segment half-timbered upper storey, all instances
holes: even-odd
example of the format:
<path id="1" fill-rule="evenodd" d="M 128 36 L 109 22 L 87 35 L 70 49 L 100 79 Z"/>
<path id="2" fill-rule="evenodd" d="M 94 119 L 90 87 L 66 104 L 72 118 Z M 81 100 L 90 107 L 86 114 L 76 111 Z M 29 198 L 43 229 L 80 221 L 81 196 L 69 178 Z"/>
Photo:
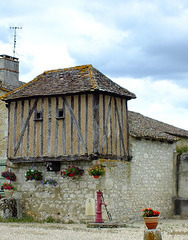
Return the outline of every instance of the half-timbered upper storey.
<path id="1" fill-rule="evenodd" d="M 30 82 L 10 93 L 6 94 L 3 98 L 7 103 L 9 111 L 8 159 L 19 162 L 26 161 L 61 161 L 84 160 L 90 160 L 99 158 L 128 160 L 128 139 L 127 100 L 135 98 L 134 94 L 116 84 L 96 69 L 91 65 L 84 65 L 70 68 L 48 71 L 40 75 Z"/>

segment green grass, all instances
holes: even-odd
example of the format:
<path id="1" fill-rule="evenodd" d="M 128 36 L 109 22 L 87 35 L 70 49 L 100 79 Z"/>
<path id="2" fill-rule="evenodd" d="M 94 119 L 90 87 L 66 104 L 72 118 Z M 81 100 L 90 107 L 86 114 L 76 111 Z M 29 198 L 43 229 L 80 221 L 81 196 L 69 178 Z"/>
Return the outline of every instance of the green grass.
<path id="1" fill-rule="evenodd" d="M 59 220 L 55 220 L 53 217 L 49 216 L 45 221 L 44 219 L 44 222 L 51 223 L 60 223 L 60 221 Z"/>
<path id="2" fill-rule="evenodd" d="M 25 216 L 27 215 L 23 216 L 23 218 L 21 219 L 15 218 L 17 217 L 12 217 L 4 219 L 5 218 L 0 217 L 0 222 L 21 222 L 26 223 L 35 222 L 39 222 L 37 221 L 32 217 L 30 216 Z"/>
<path id="3" fill-rule="evenodd" d="M 19 220 L 19 219 L 15 217 L 7 218 L 5 219 L 0 216 L 0 222 L 4 222 L 17 223 L 15 222 L 20 223 L 60 223 L 64 224 L 62 223 L 73 224 L 74 222 L 75 221 L 70 220 L 68 222 L 57 220 L 50 216 L 46 219 L 41 221 L 37 220 L 31 216 L 27 215 L 24 215 L 22 219 Z"/>

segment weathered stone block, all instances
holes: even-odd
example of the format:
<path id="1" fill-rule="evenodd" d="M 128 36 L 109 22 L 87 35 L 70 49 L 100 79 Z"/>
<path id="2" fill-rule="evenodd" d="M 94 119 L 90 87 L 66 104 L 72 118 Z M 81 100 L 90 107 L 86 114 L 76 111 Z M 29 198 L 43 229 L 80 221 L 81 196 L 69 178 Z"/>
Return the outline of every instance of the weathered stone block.
<path id="1" fill-rule="evenodd" d="M 144 233 L 144 240 L 162 240 L 162 238 L 161 231 L 158 229 L 152 229 L 148 230 L 145 230 Z"/>
<path id="2" fill-rule="evenodd" d="M 19 199 L 11 198 L 5 198 L 1 200 L 0 201 L 0 208 L 2 213 L 2 217 L 5 218 L 17 217 L 18 219 L 22 219 L 22 209 L 20 204 L 20 200 Z"/>

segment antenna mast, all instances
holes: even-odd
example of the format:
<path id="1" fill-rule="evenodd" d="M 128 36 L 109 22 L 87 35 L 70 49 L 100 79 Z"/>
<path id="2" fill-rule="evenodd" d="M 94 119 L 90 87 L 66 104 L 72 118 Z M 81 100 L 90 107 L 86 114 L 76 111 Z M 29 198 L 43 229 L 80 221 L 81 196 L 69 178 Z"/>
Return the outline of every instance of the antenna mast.
<path id="1" fill-rule="evenodd" d="M 22 29 L 22 27 L 18 27 L 14 26 L 15 27 L 11 27 L 9 28 L 14 30 L 14 44 L 13 53 L 13 57 L 15 57 L 16 41 L 16 33 L 17 29 Z"/>

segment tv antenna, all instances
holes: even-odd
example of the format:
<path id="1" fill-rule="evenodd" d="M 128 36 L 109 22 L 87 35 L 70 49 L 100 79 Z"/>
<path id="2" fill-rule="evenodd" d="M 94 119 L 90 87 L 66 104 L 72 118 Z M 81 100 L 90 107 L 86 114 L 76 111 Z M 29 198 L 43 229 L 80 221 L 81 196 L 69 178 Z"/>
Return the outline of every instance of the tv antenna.
<path id="1" fill-rule="evenodd" d="M 11 27 L 9 28 L 14 30 L 14 44 L 13 53 L 13 57 L 15 57 L 16 41 L 16 33 L 18 29 L 22 29 L 22 27 L 12 26 L 14 27 Z"/>

